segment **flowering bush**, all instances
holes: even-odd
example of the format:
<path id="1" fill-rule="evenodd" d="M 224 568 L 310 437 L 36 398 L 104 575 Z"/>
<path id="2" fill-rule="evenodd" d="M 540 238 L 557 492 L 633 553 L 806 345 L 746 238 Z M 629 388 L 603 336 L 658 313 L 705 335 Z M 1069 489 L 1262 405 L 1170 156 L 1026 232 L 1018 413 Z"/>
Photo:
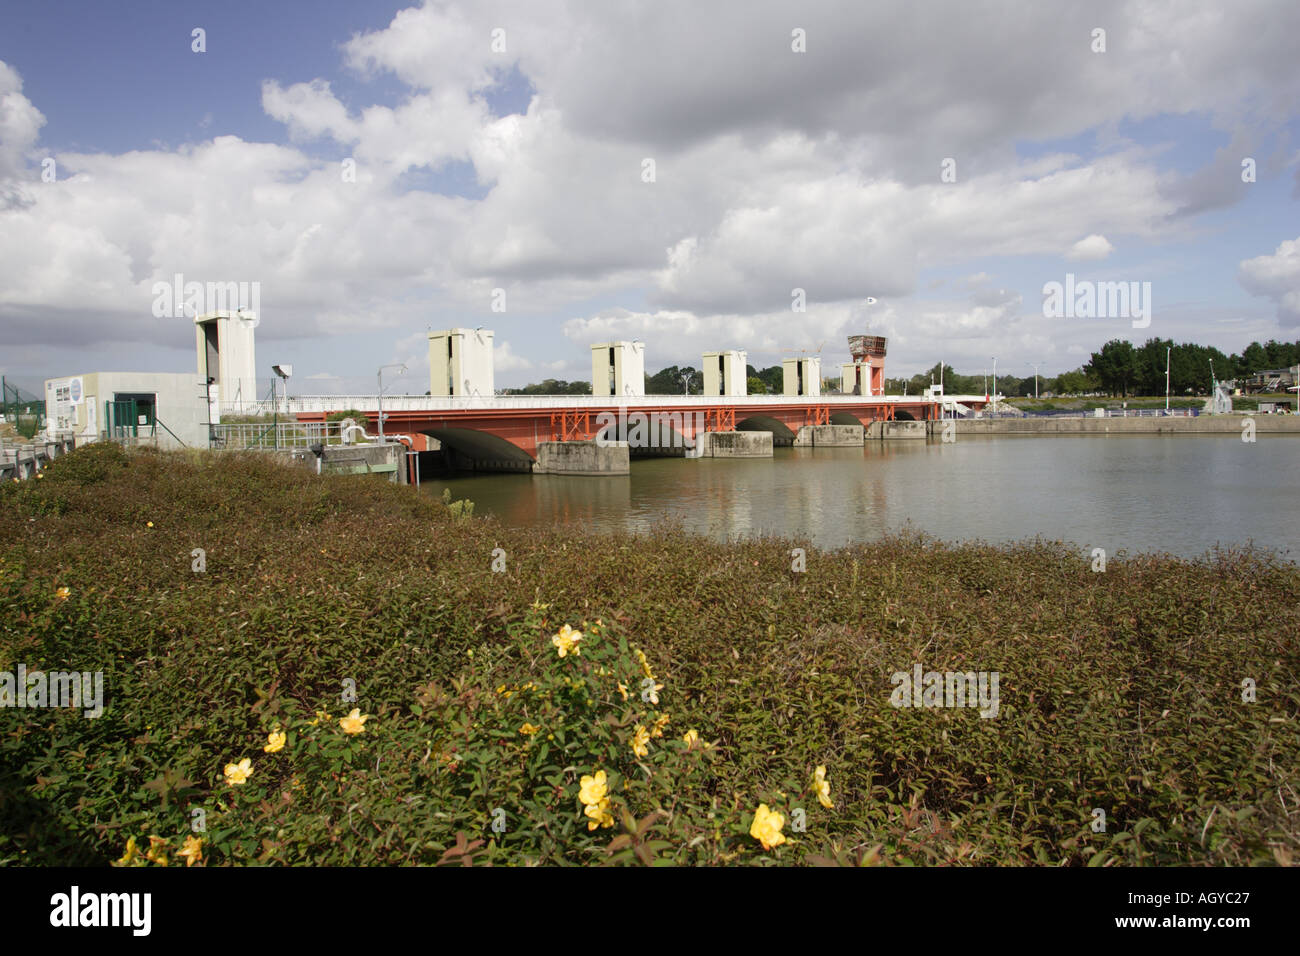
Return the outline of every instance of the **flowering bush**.
<path id="1" fill-rule="evenodd" d="M 656 674 L 646 654 L 599 620 L 554 628 L 545 604 L 535 603 L 509 627 L 511 642 L 468 649 L 463 672 L 446 687 L 434 682 L 417 688 L 408 707 L 370 716 L 357 707 L 341 718 L 268 695 L 259 705 L 266 733 L 244 753 L 227 754 L 205 807 L 205 831 L 180 838 L 164 812 L 129 837 L 117 865 L 205 865 L 224 862 L 320 862 L 321 845 L 338 845 L 342 863 L 353 857 L 384 862 L 642 864 L 727 862 L 786 844 L 785 816 L 763 803 L 755 808 L 722 791 L 712 769 L 719 752 L 695 727 L 671 734 L 671 681 Z M 821 766 L 806 794 L 829 792 Z M 785 804 L 783 791 L 764 798 Z"/>
<path id="2" fill-rule="evenodd" d="M 510 643 L 477 647 L 467 655 L 468 671 L 449 688 L 430 684 L 413 710 L 429 722 L 431 758 L 441 769 L 437 782 L 441 800 L 478 811 L 477 830 L 487 833 L 484 855 L 514 862 L 569 862 L 660 863 L 715 862 L 735 853 L 737 831 L 743 832 L 743 815 L 733 801 L 714 795 L 717 783 L 710 767 L 717 754 L 694 727 L 680 735 L 671 735 L 670 690 L 657 678 L 645 653 L 601 620 L 554 626 L 546 604 L 534 603 L 521 620 L 509 626 Z"/>

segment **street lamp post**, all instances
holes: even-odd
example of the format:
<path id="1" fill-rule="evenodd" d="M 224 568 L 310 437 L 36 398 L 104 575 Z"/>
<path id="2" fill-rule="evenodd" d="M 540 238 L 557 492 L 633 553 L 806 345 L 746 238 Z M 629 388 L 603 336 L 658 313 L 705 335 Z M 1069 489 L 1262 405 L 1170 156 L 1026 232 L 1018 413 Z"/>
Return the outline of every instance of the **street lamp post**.
<path id="1" fill-rule="evenodd" d="M 992 396 L 993 416 L 996 417 L 997 413 L 997 395 L 996 372 L 996 357 L 992 357 L 993 365 L 993 392 Z"/>
<path id="2" fill-rule="evenodd" d="M 940 381 L 941 417 L 946 417 L 946 395 L 944 387 L 944 364 L 941 356 L 940 367 Z"/>
<path id="3" fill-rule="evenodd" d="M 378 409 L 378 436 L 380 445 L 385 443 L 384 432 L 384 417 L 382 405 L 383 388 L 382 379 L 382 374 L 385 368 L 399 368 L 404 372 L 408 369 L 403 363 L 394 363 L 386 365 L 380 367 L 378 371 L 378 395 L 377 399 Z"/>

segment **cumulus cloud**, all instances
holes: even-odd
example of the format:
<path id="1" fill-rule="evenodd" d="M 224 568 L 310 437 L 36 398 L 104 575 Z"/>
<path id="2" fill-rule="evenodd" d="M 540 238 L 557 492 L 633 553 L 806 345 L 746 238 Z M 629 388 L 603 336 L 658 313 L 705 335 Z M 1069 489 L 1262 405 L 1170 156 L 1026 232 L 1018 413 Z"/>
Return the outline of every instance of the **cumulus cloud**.
<path id="1" fill-rule="evenodd" d="M 1282 241 L 1272 255 L 1263 255 L 1241 262 L 1238 277 L 1242 286 L 1252 294 L 1269 298 L 1276 304 L 1278 319 L 1283 326 L 1300 326 L 1300 238 Z"/>
<path id="2" fill-rule="evenodd" d="M 7 207 L 19 205 L 31 191 L 27 189 L 21 189 L 16 182 L 24 173 L 28 154 L 37 142 L 40 130 L 46 121 L 43 115 L 22 92 L 23 82 L 17 71 L 3 61 L 0 61 L 0 213 Z"/>

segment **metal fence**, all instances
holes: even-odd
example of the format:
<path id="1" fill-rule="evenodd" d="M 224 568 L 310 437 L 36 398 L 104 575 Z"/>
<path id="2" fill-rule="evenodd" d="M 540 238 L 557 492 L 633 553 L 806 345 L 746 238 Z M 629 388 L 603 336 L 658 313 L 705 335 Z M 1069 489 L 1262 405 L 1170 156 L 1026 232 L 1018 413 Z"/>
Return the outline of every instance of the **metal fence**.
<path id="1" fill-rule="evenodd" d="M 1160 408 L 1156 409 L 1104 409 L 1105 415 L 1098 416 L 1094 410 L 1070 410 L 1024 411 L 1025 417 L 1064 417 L 1075 418 L 1112 417 L 1197 417 L 1202 410 L 1198 408 L 1178 408 L 1167 410 Z M 992 417 L 986 413 L 985 417 Z"/>
<path id="2" fill-rule="evenodd" d="M 211 426 L 211 447 L 215 449 L 239 450 L 305 449 L 315 444 L 328 445 L 344 444 L 343 422 L 308 423 L 290 422 L 273 423 L 253 423 L 215 424 Z M 364 440 L 364 432 L 355 430 L 347 437 L 353 441 Z"/>

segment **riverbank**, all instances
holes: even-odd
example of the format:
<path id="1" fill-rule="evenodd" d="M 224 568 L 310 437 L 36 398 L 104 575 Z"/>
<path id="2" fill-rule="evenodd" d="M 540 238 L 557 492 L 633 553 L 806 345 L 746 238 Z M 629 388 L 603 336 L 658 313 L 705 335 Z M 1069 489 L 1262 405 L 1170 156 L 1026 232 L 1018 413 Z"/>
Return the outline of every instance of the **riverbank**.
<path id="1" fill-rule="evenodd" d="M 825 553 L 795 538 L 716 543 L 666 527 L 646 536 L 503 526 L 374 478 L 317 477 L 250 456 L 170 455 L 93 446 L 56 461 L 45 477 L 0 491 L 0 669 L 102 671 L 106 701 L 98 719 L 65 709 L 6 710 L 0 746 L 0 864 L 160 864 L 341 864 L 558 862 L 1036 864 L 1247 864 L 1300 860 L 1300 736 L 1294 732 L 1300 689 L 1300 570 L 1262 557 L 1228 552 L 1197 563 L 1156 556 L 1096 562 L 1053 543 L 953 547 L 910 536 Z M 997 675 L 997 708 L 945 707 L 945 687 L 911 707 L 895 693 L 919 664 L 926 674 Z M 783 819 L 754 827 L 760 803 Z"/>
<path id="2" fill-rule="evenodd" d="M 1183 417 L 1179 416 L 1085 417 L 1047 416 L 1015 418 L 954 419 L 955 435 L 990 436 L 1073 435 L 1243 435 L 1253 428 L 1254 435 L 1300 435 L 1300 415 L 1235 415 Z M 946 421 L 928 423 L 931 438 L 941 438 Z"/>

